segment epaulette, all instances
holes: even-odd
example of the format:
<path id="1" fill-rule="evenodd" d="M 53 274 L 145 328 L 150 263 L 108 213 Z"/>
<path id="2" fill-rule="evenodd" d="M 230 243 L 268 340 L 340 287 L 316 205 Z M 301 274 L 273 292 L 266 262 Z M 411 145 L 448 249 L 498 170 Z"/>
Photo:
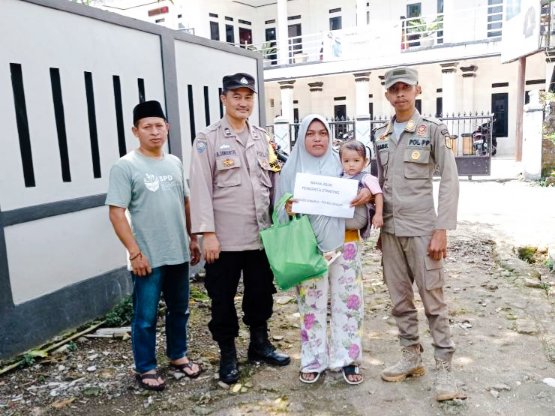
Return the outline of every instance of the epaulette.
<path id="1" fill-rule="evenodd" d="M 214 123 L 206 127 L 206 131 L 213 131 L 218 129 L 221 125 L 221 120 L 219 120 Z"/>
<path id="2" fill-rule="evenodd" d="M 252 128 L 255 129 L 256 129 L 266 134 L 268 134 L 266 130 L 261 127 L 260 127 L 256 125 L 252 125 Z"/>
<path id="3" fill-rule="evenodd" d="M 423 119 L 437 125 L 445 124 L 442 121 L 434 117 L 428 116 L 422 116 L 422 120 Z"/>

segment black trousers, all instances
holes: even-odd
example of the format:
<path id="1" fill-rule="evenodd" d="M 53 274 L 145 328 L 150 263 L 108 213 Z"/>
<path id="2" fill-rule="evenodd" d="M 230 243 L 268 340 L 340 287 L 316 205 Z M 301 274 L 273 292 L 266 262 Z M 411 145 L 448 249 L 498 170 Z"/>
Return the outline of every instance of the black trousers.
<path id="1" fill-rule="evenodd" d="M 273 281 L 273 274 L 270 268 L 265 252 L 261 250 L 250 250 L 246 251 L 233 251 L 221 252 L 218 260 L 211 264 L 206 264 L 205 286 L 212 302 L 211 309 L 211 320 L 208 325 L 214 340 L 218 342 L 228 341 L 238 336 L 239 330 L 239 324 L 234 301 L 242 271 L 244 289 L 242 305 L 243 317 L 243 322 L 250 327 L 265 327 L 273 311 L 273 295 L 276 291 Z"/>

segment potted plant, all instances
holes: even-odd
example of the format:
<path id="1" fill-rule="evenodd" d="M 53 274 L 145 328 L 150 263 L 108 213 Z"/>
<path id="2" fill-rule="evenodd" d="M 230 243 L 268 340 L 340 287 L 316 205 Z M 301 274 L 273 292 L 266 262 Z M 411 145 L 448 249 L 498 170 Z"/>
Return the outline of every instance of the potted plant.
<path id="1" fill-rule="evenodd" d="M 408 36 L 408 47 L 421 46 L 429 47 L 433 46 L 436 34 L 443 29 L 443 15 L 438 15 L 433 21 L 429 22 L 422 17 L 408 20 L 407 25 L 406 32 Z"/>

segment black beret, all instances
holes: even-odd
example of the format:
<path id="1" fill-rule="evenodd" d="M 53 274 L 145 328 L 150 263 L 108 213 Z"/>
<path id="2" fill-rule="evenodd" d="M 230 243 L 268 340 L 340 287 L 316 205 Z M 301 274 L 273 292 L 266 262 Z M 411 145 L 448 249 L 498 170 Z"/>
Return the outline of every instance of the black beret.
<path id="1" fill-rule="evenodd" d="M 246 73 L 238 73 L 231 75 L 227 75 L 223 77 L 223 92 L 240 88 L 247 88 L 251 90 L 256 93 L 255 81 L 253 77 Z"/>
<path id="2" fill-rule="evenodd" d="M 165 115 L 159 102 L 155 100 L 150 100 L 152 101 L 147 101 L 140 103 L 136 105 L 133 111 L 133 123 L 136 124 L 140 119 L 148 117 L 158 117 L 163 118 L 165 121 L 166 119 Z"/>

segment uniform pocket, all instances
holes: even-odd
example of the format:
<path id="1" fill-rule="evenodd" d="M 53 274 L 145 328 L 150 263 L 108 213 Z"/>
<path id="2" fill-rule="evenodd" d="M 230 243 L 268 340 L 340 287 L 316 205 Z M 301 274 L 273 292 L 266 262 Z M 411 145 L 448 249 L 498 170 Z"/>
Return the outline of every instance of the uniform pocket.
<path id="1" fill-rule="evenodd" d="M 387 166 L 389 157 L 389 152 L 387 148 L 385 150 L 381 150 L 378 152 L 379 158 L 380 165 L 384 167 Z"/>
<path id="2" fill-rule="evenodd" d="M 258 165 L 260 166 L 259 173 L 260 180 L 262 184 L 263 185 L 268 188 L 272 188 L 272 183 L 270 175 L 272 171 L 269 163 L 267 159 L 264 159 L 258 158 Z"/>
<path id="3" fill-rule="evenodd" d="M 426 149 L 420 149 L 408 148 L 405 150 L 404 161 L 404 172 L 405 178 L 412 179 L 416 179 L 429 178 L 431 175 L 431 171 L 429 165 L 430 151 Z"/>
<path id="4" fill-rule="evenodd" d="M 430 257 L 426 255 L 424 259 L 425 269 L 426 267 L 425 280 L 425 286 L 427 290 L 439 289 L 439 288 L 443 287 L 444 281 L 443 260 L 435 260 Z"/>
<path id="5" fill-rule="evenodd" d="M 241 184 L 241 179 L 240 172 L 241 162 L 238 156 L 230 156 L 228 157 L 222 157 L 216 159 L 216 163 L 217 173 L 215 183 L 216 187 L 228 187 L 237 186 Z"/>

